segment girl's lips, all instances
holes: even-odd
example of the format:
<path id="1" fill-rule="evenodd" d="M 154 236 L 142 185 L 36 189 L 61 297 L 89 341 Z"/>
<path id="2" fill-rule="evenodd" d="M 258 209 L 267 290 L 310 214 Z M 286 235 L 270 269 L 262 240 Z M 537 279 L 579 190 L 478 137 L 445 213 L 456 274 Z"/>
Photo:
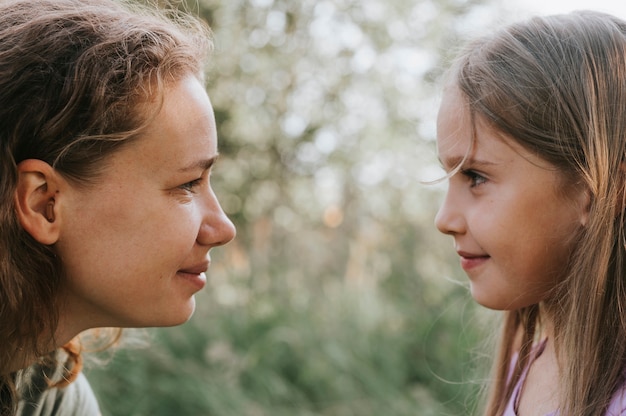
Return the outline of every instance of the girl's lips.
<path id="1" fill-rule="evenodd" d="M 459 252 L 461 267 L 467 271 L 471 269 L 475 268 L 483 264 L 491 257 L 487 255 L 477 255 L 461 252 Z"/>

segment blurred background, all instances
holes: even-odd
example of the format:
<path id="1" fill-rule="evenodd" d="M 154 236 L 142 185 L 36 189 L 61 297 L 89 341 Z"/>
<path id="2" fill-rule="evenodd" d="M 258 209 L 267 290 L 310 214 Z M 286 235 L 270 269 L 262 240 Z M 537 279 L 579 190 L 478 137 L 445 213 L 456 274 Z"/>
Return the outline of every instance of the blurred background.
<path id="1" fill-rule="evenodd" d="M 473 305 L 450 240 L 437 232 L 432 222 L 446 184 L 426 185 L 420 182 L 441 177 L 435 150 L 435 122 L 442 74 L 458 46 L 468 38 L 533 8 L 487 0 L 192 0 L 186 7 L 206 19 L 214 30 L 215 49 L 210 66 L 208 89 L 216 113 L 221 157 L 211 177 L 217 194 L 239 231 L 235 241 L 214 251 L 207 289 L 197 295 L 197 312 L 187 324 L 175 328 L 128 331 L 123 347 L 99 356 L 104 361 L 86 369 L 106 416 L 152 415 L 275 416 L 465 415 L 474 413 L 490 355 L 488 341 L 498 326 L 492 314 Z"/>

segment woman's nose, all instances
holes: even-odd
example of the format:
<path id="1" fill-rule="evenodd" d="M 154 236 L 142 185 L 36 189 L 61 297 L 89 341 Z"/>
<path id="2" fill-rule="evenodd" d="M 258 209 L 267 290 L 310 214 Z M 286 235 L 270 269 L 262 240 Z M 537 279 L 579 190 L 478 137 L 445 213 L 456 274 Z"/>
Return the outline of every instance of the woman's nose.
<path id="1" fill-rule="evenodd" d="M 205 214 L 197 238 L 198 243 L 202 245 L 214 247 L 226 244 L 234 238 L 236 234 L 236 229 L 234 225 L 224 212 L 217 198 L 212 190 L 210 190 L 208 200 L 205 207 Z"/>

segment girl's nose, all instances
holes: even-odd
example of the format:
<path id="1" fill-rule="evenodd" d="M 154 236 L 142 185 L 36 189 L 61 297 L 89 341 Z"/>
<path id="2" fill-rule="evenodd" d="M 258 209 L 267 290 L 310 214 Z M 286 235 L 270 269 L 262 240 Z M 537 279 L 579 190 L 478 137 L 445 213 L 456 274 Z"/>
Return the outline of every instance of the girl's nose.
<path id="1" fill-rule="evenodd" d="M 453 235 L 464 234 L 466 227 L 466 222 L 461 212 L 458 208 L 459 204 L 453 200 L 452 196 L 448 190 L 443 203 L 440 207 L 435 218 L 435 224 L 437 228 L 442 234 Z"/>

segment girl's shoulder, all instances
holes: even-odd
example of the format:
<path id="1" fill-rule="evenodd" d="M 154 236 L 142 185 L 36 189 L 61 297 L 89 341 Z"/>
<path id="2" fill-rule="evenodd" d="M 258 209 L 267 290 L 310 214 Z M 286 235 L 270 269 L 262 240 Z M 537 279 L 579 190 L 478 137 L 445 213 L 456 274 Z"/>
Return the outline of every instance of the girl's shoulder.
<path id="1" fill-rule="evenodd" d="M 625 379 L 619 389 L 615 392 L 607 409 L 606 416 L 619 416 L 621 415 L 626 416 L 626 379 Z"/>

